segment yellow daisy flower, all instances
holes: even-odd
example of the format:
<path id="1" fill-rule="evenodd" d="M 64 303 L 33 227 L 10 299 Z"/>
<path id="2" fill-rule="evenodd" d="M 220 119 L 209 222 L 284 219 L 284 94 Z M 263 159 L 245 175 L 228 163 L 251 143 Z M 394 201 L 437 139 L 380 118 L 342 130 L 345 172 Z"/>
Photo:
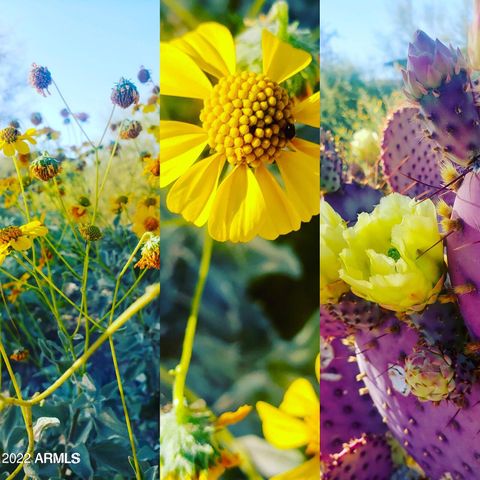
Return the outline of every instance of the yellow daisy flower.
<path id="1" fill-rule="evenodd" d="M 27 142 L 31 144 L 36 144 L 36 140 L 33 138 L 36 133 L 36 129 L 29 129 L 23 134 L 17 129 L 11 126 L 8 126 L 0 131 L 0 148 L 6 156 L 14 157 L 16 151 L 17 153 L 24 155 L 30 153 L 30 148 Z"/>
<path id="2" fill-rule="evenodd" d="M 5 259 L 13 250 L 22 251 L 31 248 L 33 244 L 33 239 L 40 236 L 44 236 L 48 233 L 48 229 L 39 221 L 35 220 L 19 227 L 15 226 L 10 226 L 0 229 L 0 266 Z"/>
<path id="3" fill-rule="evenodd" d="M 132 231 L 140 238 L 145 232 L 150 232 L 157 235 L 160 233 L 160 224 L 159 201 L 158 197 L 148 197 L 138 202 L 136 209 L 132 219 L 133 221 Z"/>
<path id="4" fill-rule="evenodd" d="M 291 449 L 306 446 L 305 452 L 307 456 L 313 456 L 308 461 L 287 472 L 275 476 L 270 480 L 318 480 L 320 472 L 320 417 L 320 408 L 317 394 L 309 381 L 303 378 L 299 378 L 292 383 L 285 394 L 279 409 L 265 402 L 258 402 L 256 406 L 262 422 L 263 433 L 267 441 L 276 447 L 282 449 Z M 319 377 L 319 355 L 316 362 L 317 379 Z"/>
<path id="5" fill-rule="evenodd" d="M 311 61 L 311 55 L 280 40 L 266 29 L 262 33 L 263 73 L 236 70 L 235 44 L 231 34 L 227 28 L 217 23 L 205 23 L 186 35 L 169 43 L 161 43 L 161 94 L 204 100 L 201 116 L 202 127 L 177 121 L 161 121 L 160 128 L 161 170 L 160 182 L 161 188 L 174 183 L 167 196 L 167 207 L 200 227 L 207 222 L 210 235 L 218 241 L 246 242 L 258 235 L 267 239 L 272 239 L 300 228 L 300 223 L 308 221 L 319 212 L 319 146 L 296 137 L 295 122 L 319 128 L 319 92 L 298 103 L 280 84 L 308 66 Z M 208 157 L 196 162 L 208 144 L 211 153 Z M 214 87 L 204 72 L 219 80 Z"/>

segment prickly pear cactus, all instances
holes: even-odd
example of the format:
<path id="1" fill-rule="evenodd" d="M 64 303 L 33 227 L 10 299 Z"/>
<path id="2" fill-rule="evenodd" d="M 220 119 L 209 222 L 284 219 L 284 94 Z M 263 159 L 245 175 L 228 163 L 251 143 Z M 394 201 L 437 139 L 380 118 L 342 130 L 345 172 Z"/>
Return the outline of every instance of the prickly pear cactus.
<path id="1" fill-rule="evenodd" d="M 331 132 L 327 131 L 321 130 L 320 143 L 320 188 L 322 192 L 334 192 L 338 190 L 342 183 L 343 175 L 342 171 L 343 167 L 343 160 Z"/>
<path id="2" fill-rule="evenodd" d="M 383 134 L 381 158 L 384 175 L 392 190 L 409 196 L 413 198 L 420 198 L 434 192 L 435 188 L 441 188 L 441 176 L 440 167 L 442 155 L 437 143 L 430 139 L 422 121 L 423 116 L 417 107 L 406 106 L 396 110 L 388 119 Z"/>

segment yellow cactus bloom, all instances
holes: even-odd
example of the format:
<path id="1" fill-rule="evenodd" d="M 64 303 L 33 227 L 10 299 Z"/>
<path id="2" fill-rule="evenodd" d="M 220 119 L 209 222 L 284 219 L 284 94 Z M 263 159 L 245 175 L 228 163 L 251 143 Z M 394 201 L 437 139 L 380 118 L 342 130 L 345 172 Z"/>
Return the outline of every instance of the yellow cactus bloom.
<path id="1" fill-rule="evenodd" d="M 355 225 L 345 230 L 344 235 L 347 246 L 340 254 L 342 265 L 340 276 L 351 288 L 356 295 L 379 304 L 385 308 L 398 312 L 421 311 L 426 305 L 434 302 L 443 285 L 444 273 L 443 247 L 439 232 L 434 204 L 429 200 L 419 203 L 415 200 L 398 193 L 393 193 L 381 199 L 380 203 L 371 214 L 361 212 Z"/>
<path id="2" fill-rule="evenodd" d="M 340 279 L 339 272 L 341 265 L 339 254 L 347 245 L 343 237 L 343 233 L 346 228 L 346 223 L 333 209 L 324 199 L 322 199 L 320 209 L 320 250 L 321 254 L 320 261 L 320 304 L 337 303 L 339 298 L 344 292 L 349 291 L 349 287 L 344 281 Z"/>
<path id="3" fill-rule="evenodd" d="M 0 266 L 7 256 L 13 251 L 22 251 L 31 248 L 33 244 L 33 239 L 40 236 L 44 236 L 48 233 L 48 229 L 39 221 L 35 220 L 19 227 L 15 226 L 10 226 L 0 229 Z"/>
<path id="4" fill-rule="evenodd" d="M 265 29 L 262 34 L 263 72 L 237 71 L 235 45 L 230 30 L 214 22 L 201 24 L 197 29 L 170 43 L 161 43 L 162 68 L 160 86 L 161 94 L 199 99 L 204 102 L 200 117 L 202 127 L 175 121 L 161 121 L 160 128 L 161 173 L 160 178 L 161 188 L 174 183 L 167 196 L 167 208 L 200 227 L 207 223 L 209 234 L 217 241 L 248 242 L 256 236 L 272 239 L 300 228 L 300 223 L 309 221 L 319 211 L 319 145 L 297 138 L 295 128 L 296 122 L 319 128 L 319 92 L 299 102 L 289 96 L 282 83 L 308 66 L 311 61 L 311 55 L 284 42 Z M 198 161 L 207 145 L 210 149 L 210 155 Z M 214 87 L 204 72 L 219 80 Z"/>
<path id="5" fill-rule="evenodd" d="M 30 153 L 30 148 L 27 142 L 31 144 L 36 144 L 36 140 L 32 137 L 37 134 L 35 129 L 29 129 L 23 134 L 17 129 L 11 126 L 8 126 L 0 131 L 0 148 L 6 156 L 13 157 L 16 152 L 24 155 Z"/>
<path id="6" fill-rule="evenodd" d="M 320 409 L 318 396 L 310 382 L 302 377 L 292 383 L 285 394 L 279 409 L 265 402 L 257 402 L 256 407 L 262 422 L 263 433 L 266 440 L 274 446 L 281 449 L 292 449 L 306 446 L 305 453 L 312 458 L 291 470 L 275 476 L 270 480 L 318 480 L 320 472 Z M 319 364 L 319 357 L 315 364 Z"/>
<path id="7" fill-rule="evenodd" d="M 380 152 L 380 141 L 377 133 L 367 129 L 360 129 L 353 134 L 351 145 L 351 151 L 354 158 L 361 164 L 374 164 L 378 159 Z"/>

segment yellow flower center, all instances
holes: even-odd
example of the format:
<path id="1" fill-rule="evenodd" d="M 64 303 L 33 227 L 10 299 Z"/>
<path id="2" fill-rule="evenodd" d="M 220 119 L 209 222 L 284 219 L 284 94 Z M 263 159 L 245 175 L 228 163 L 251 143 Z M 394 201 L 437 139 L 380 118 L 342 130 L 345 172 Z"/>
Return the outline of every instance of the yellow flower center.
<path id="1" fill-rule="evenodd" d="M 9 226 L 0 230 L 0 244 L 5 245 L 6 245 L 10 242 L 16 240 L 22 236 L 22 232 L 21 229 L 15 226 Z"/>
<path id="2" fill-rule="evenodd" d="M 17 129 L 13 127 L 9 126 L 0 131 L 0 139 L 9 144 L 13 143 L 17 140 L 20 135 L 20 131 Z"/>
<path id="3" fill-rule="evenodd" d="M 145 218 L 144 223 L 145 230 L 151 232 L 157 230 L 157 229 L 159 226 L 159 222 L 157 218 L 149 216 Z"/>
<path id="4" fill-rule="evenodd" d="M 252 167 L 256 167 L 263 163 L 272 163 L 277 159 L 288 140 L 292 139 L 295 135 L 294 121 L 292 111 L 292 103 L 286 90 L 263 74 L 258 74 L 247 71 L 221 78 L 213 89 L 210 97 L 205 100 L 204 107 L 200 114 L 200 119 L 203 123 L 203 127 L 208 133 L 208 139 L 210 147 L 219 153 L 223 153 L 229 162 L 234 165 L 245 163 Z"/>

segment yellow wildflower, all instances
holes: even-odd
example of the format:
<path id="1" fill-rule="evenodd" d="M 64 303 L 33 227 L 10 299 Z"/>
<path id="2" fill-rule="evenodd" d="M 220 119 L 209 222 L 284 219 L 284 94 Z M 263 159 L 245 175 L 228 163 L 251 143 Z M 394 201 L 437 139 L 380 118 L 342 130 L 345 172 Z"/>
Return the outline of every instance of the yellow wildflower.
<path id="1" fill-rule="evenodd" d="M 162 68 L 160 87 L 161 94 L 200 99 L 204 102 L 200 118 L 203 127 L 175 121 L 161 121 L 160 129 L 161 169 L 160 183 L 163 187 L 175 182 L 167 197 L 167 207 L 199 227 L 207 223 L 210 236 L 219 241 L 246 242 L 258 235 L 267 239 L 272 239 L 300 228 L 300 223 L 309 221 L 319 211 L 319 145 L 296 138 L 295 122 L 319 128 L 319 93 L 297 103 L 280 84 L 307 67 L 311 61 L 311 55 L 284 42 L 265 29 L 262 34 L 263 74 L 236 70 L 236 58 L 234 41 L 228 29 L 217 23 L 204 23 L 195 30 L 170 43 L 161 43 Z M 208 144 L 211 153 L 207 158 L 197 161 Z M 203 71 L 219 81 L 214 87 Z"/>
<path id="2" fill-rule="evenodd" d="M 30 148 L 27 142 L 31 144 L 36 144 L 36 140 L 33 138 L 36 133 L 36 129 L 29 129 L 23 134 L 17 129 L 11 126 L 10 126 L 0 130 L 0 148 L 6 156 L 13 157 L 17 151 L 20 154 L 27 154 L 30 152 Z"/>
<path id="3" fill-rule="evenodd" d="M 309 381 L 303 378 L 299 378 L 292 383 L 285 394 L 279 409 L 265 402 L 257 402 L 257 410 L 262 422 L 263 433 L 267 441 L 277 448 L 284 449 L 291 449 L 306 446 L 305 454 L 312 457 L 304 463 L 287 472 L 275 476 L 270 480 L 318 480 L 320 470 L 320 417 L 320 408 L 317 394 Z M 316 361 L 315 370 L 319 379 L 319 355 Z"/>
<path id="4" fill-rule="evenodd" d="M 35 220 L 19 227 L 15 226 L 10 226 L 0 229 L 0 266 L 7 256 L 13 251 L 22 251 L 31 248 L 33 244 L 33 239 L 40 236 L 44 236 L 48 233 L 48 229 L 39 221 Z"/>
<path id="5" fill-rule="evenodd" d="M 133 216 L 133 223 L 132 230 L 139 238 L 146 232 L 150 232 L 158 235 L 160 231 L 160 223 L 159 200 L 157 197 L 147 197 L 139 202 L 136 208 L 136 210 Z"/>

